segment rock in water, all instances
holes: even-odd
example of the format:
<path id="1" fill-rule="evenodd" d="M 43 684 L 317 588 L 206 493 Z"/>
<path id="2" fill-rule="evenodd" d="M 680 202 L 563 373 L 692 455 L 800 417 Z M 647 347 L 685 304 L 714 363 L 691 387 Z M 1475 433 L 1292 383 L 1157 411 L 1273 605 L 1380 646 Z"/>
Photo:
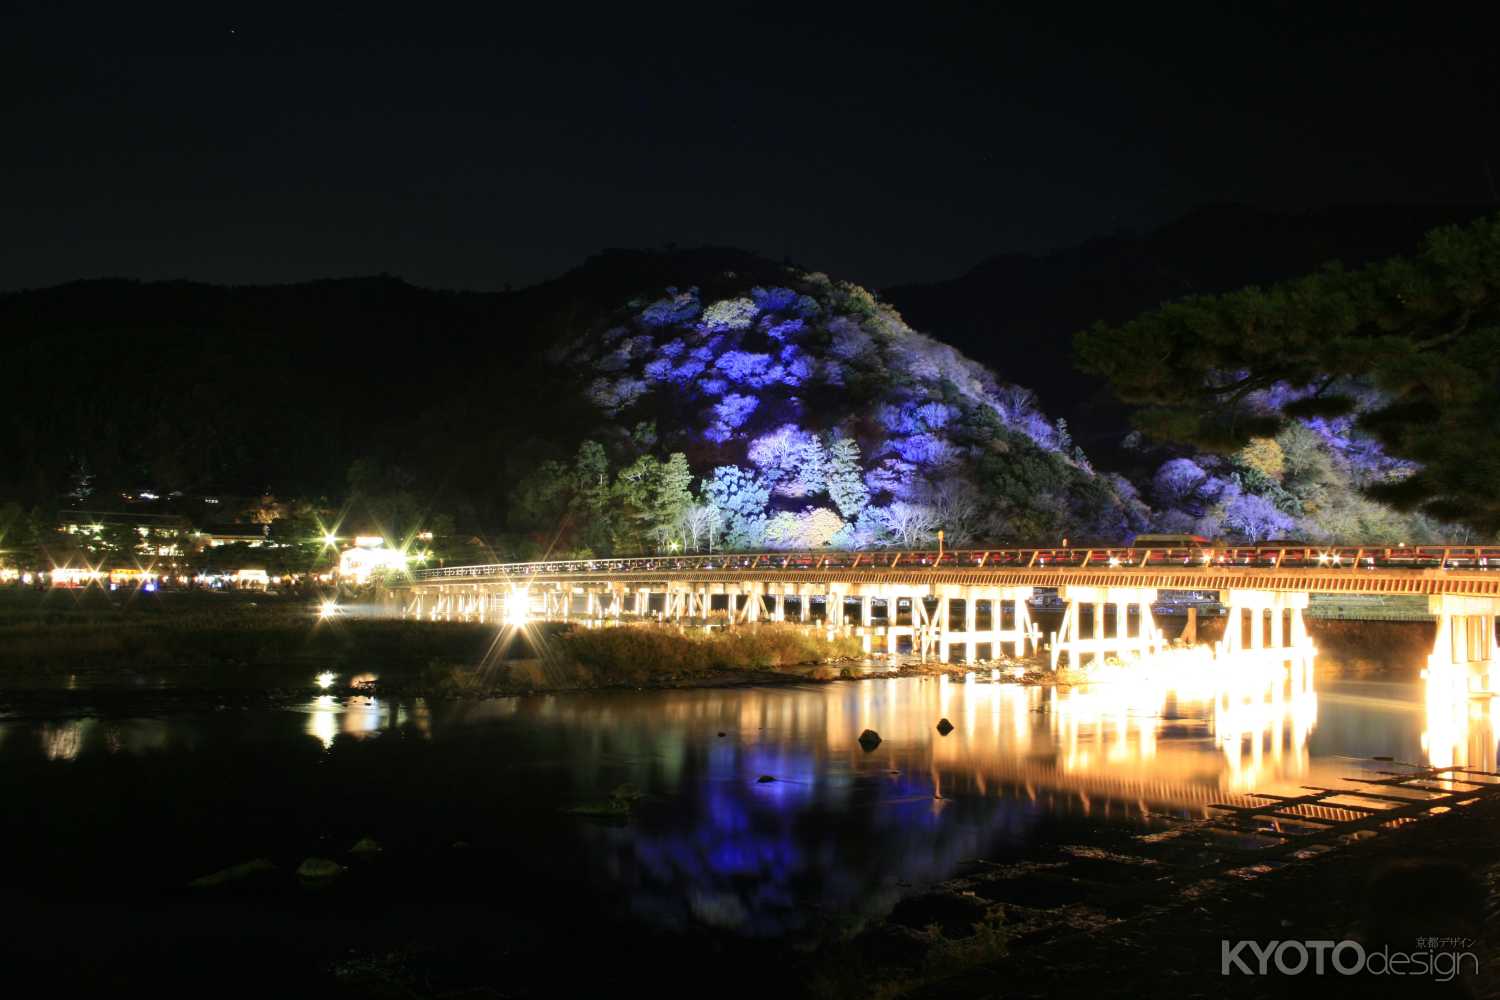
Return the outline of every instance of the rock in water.
<path id="1" fill-rule="evenodd" d="M 337 862 L 324 858 L 310 857 L 303 860 L 299 866 L 296 873 L 299 878 L 307 882 L 325 882 L 331 880 L 341 874 L 344 869 Z"/>
<path id="2" fill-rule="evenodd" d="M 936 727 L 940 735 L 945 736 L 954 730 L 953 724 L 947 718 L 941 718 Z"/>
<path id="3" fill-rule="evenodd" d="M 757 779 L 757 783 L 770 783 L 776 780 L 772 775 L 762 775 Z"/>
<path id="4" fill-rule="evenodd" d="M 877 747 L 881 742 L 881 738 L 877 732 L 866 728 L 858 737 L 858 741 L 862 748 L 867 752 L 871 751 Z"/>
<path id="5" fill-rule="evenodd" d="M 363 837 L 351 848 L 350 853 L 362 859 L 367 860 L 380 853 L 383 849 L 377 841 L 369 837 Z"/>

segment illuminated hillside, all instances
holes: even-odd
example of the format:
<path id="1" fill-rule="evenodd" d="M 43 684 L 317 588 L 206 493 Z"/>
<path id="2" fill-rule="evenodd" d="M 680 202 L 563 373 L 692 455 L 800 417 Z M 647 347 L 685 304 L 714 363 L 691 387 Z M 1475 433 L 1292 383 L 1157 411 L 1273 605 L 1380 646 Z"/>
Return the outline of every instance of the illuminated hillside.
<path id="1" fill-rule="evenodd" d="M 1055 542 L 1067 535 L 1117 540 L 1144 524 L 1145 511 L 1121 479 L 1095 474 L 1060 422 L 1049 421 L 1027 391 L 906 325 L 895 311 L 858 286 L 785 268 L 775 285 L 724 273 L 710 293 L 693 286 L 635 298 L 555 352 L 554 361 L 599 415 L 572 462 L 551 461 L 521 484 L 514 509 L 533 531 L 545 532 L 563 510 L 573 513 L 563 536 L 592 551 L 638 551 L 664 546 L 758 548 L 858 547 L 932 544 L 940 527 L 952 545 L 972 541 Z"/>

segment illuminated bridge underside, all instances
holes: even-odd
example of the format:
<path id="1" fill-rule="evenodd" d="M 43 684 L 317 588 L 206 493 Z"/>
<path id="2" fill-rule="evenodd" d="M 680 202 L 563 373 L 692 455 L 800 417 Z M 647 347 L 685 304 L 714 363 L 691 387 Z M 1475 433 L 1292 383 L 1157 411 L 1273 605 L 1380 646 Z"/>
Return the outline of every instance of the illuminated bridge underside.
<path id="1" fill-rule="evenodd" d="M 451 567 L 418 571 L 410 583 L 395 590 L 403 616 L 436 620 L 486 621 L 620 617 L 625 614 L 681 622 L 721 616 L 729 625 L 767 620 L 817 623 L 830 634 L 862 636 L 865 651 L 897 652 L 906 641 L 913 651 L 947 660 L 956 648 L 971 664 L 985 645 L 995 657 L 1007 645 L 1015 655 L 1041 651 L 1043 638 L 1026 605 L 1035 588 L 1055 588 L 1067 606 L 1060 628 L 1046 637 L 1054 669 L 1064 655 L 1072 666 L 1115 656 L 1156 653 L 1166 644 L 1150 610 L 1162 590 L 1216 592 L 1229 617 L 1219 654 L 1285 661 L 1312 653 L 1303 618 L 1311 594 L 1424 596 L 1439 628 L 1430 666 L 1476 666 L 1486 688 L 1498 662 L 1494 623 L 1500 608 L 1500 548 L 1259 548 L 1207 550 L 1040 549 L 943 552 L 791 553 L 560 561 Z M 886 606 L 884 619 L 871 615 L 874 601 Z M 979 607 L 986 607 L 988 624 L 981 629 Z M 811 616 L 813 602 L 823 605 L 821 616 Z"/>

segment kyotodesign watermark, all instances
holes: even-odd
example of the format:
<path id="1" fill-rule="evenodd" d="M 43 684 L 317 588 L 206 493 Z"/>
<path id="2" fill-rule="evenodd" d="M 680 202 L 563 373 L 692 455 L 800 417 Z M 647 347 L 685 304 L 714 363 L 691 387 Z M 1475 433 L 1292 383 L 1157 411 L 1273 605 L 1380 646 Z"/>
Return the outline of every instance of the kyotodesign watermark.
<path id="1" fill-rule="evenodd" d="M 1275 975 L 1330 975 L 1419 976 L 1445 982 L 1471 971 L 1477 975 L 1480 967 L 1478 954 L 1470 949 L 1475 942 L 1467 938 L 1417 938 L 1415 950 L 1405 951 L 1386 946 L 1368 947 L 1355 940 L 1321 940 L 1221 941 L 1221 974 L 1254 976 Z"/>

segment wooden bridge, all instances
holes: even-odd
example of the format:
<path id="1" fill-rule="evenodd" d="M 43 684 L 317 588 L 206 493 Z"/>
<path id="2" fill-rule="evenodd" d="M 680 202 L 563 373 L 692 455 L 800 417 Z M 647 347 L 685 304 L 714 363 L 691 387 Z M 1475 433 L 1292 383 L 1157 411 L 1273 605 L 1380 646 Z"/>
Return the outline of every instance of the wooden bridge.
<path id="1" fill-rule="evenodd" d="M 1486 691 L 1491 667 L 1500 662 L 1494 628 L 1500 609 L 1500 546 L 1247 546 L 1222 548 L 1050 548 L 674 555 L 458 566 L 419 570 L 390 591 L 403 616 L 433 620 L 522 623 L 540 619 L 616 619 L 627 616 L 677 622 L 719 620 L 729 624 L 788 620 L 862 638 L 865 651 L 931 653 L 946 663 L 958 652 L 966 663 L 997 657 L 1007 645 L 1015 656 L 1041 650 L 1044 641 L 1029 604 L 1038 588 L 1055 589 L 1063 606 L 1062 622 L 1046 641 L 1054 668 L 1065 655 L 1073 666 L 1115 655 L 1153 653 L 1167 643 L 1151 612 L 1162 591 L 1214 592 L 1230 616 L 1219 652 L 1276 659 L 1306 656 L 1312 651 L 1303 616 L 1311 594 L 1424 596 L 1438 626 L 1431 666 L 1470 665 Z"/>

